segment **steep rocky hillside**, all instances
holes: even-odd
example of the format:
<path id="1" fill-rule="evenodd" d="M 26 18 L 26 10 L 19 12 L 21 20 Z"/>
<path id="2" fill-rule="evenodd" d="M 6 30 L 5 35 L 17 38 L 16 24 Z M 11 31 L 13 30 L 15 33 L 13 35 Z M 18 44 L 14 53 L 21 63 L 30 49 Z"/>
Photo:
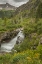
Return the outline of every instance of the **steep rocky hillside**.
<path id="1" fill-rule="evenodd" d="M 41 5 L 41 7 L 42 7 L 42 1 L 41 0 L 29 0 L 30 1 L 16 9 L 16 11 L 15 11 L 15 15 L 17 15 L 18 13 L 22 13 L 22 16 L 26 17 L 27 16 L 27 17 L 31 17 L 32 16 L 32 17 L 35 17 L 36 15 L 37 10 L 39 8 L 39 5 Z M 42 9 L 42 8 L 41 9 Z"/>

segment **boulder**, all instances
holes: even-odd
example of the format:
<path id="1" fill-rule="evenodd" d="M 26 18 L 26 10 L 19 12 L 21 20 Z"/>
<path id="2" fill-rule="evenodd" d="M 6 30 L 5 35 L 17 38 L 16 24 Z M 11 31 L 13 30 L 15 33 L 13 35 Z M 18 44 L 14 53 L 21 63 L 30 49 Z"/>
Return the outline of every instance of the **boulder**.
<path id="1" fill-rule="evenodd" d="M 18 34 L 18 31 L 16 31 L 12 30 L 14 31 L 9 31 L 2 34 L 0 39 L 1 43 L 3 43 L 8 42 Z"/>
<path id="2" fill-rule="evenodd" d="M 18 44 L 22 42 L 24 38 L 23 38 L 20 36 L 18 36 L 17 39 L 16 44 Z"/>

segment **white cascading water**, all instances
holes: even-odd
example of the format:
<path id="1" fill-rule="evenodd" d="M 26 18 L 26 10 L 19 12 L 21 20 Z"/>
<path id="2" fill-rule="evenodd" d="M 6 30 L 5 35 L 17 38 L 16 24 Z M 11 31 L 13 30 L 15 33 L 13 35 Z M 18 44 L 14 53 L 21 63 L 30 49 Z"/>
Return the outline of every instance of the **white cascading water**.
<path id="1" fill-rule="evenodd" d="M 22 31 L 20 31 L 15 38 L 13 38 L 10 42 L 1 44 L 1 51 L 4 52 L 11 52 L 12 49 L 16 43 L 17 39 L 18 35 L 19 36 L 23 39 L 24 39 L 24 35 Z"/>

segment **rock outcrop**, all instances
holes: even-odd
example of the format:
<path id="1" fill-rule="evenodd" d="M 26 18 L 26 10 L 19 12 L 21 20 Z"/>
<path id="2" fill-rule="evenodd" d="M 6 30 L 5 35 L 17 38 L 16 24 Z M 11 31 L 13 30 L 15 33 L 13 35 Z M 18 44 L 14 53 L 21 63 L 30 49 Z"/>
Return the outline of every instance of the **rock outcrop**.
<path id="1" fill-rule="evenodd" d="M 3 43 L 8 42 L 17 35 L 19 31 L 15 30 L 13 31 L 8 31 L 2 34 L 1 35 L 0 39 L 0 43 Z"/>

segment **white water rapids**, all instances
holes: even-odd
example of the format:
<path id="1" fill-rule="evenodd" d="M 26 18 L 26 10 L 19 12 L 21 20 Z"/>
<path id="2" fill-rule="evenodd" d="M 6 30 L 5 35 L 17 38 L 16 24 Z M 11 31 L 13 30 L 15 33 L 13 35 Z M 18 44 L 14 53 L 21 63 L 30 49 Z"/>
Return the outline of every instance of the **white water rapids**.
<path id="1" fill-rule="evenodd" d="M 1 44 L 1 51 L 4 52 L 11 52 L 12 49 L 16 43 L 17 39 L 18 35 L 19 36 L 24 39 L 24 35 L 22 31 L 20 31 L 15 38 L 13 38 L 10 42 Z"/>

